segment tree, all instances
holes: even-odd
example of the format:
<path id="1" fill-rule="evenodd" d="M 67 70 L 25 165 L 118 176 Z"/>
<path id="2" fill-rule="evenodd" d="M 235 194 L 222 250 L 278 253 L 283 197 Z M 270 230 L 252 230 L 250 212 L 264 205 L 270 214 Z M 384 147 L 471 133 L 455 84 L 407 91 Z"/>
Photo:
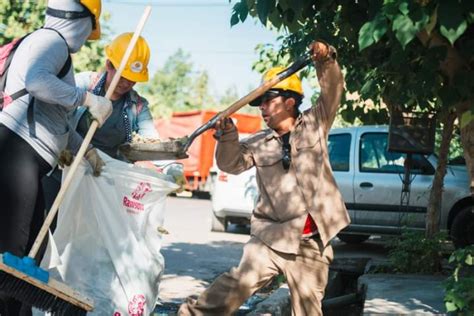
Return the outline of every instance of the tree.
<path id="1" fill-rule="evenodd" d="M 32 1 L 22 1 L 0 0 L 0 30 L 2 35 L 0 38 L 0 45 L 3 45 L 15 38 L 20 37 L 34 30 L 39 28 L 43 25 L 44 17 L 44 13 L 46 6 L 46 0 Z"/>
<path id="2" fill-rule="evenodd" d="M 22 36 L 43 26 L 44 17 L 47 4 L 46 0 L 31 1 L 29 0 L 20 1 L 0 0 L 0 30 L 2 34 L 0 38 L 0 45 L 7 43 L 14 39 Z M 102 31 L 101 41 L 87 41 L 78 53 L 73 54 L 73 62 L 76 73 L 83 71 L 96 71 L 104 64 L 105 56 L 102 41 L 106 41 L 108 28 L 106 23 L 101 23 Z M 107 22 L 111 15 L 105 13 L 103 16 L 103 21 Z"/>
<path id="3" fill-rule="evenodd" d="M 190 59 L 190 55 L 181 49 L 168 58 L 163 67 L 157 70 L 149 82 L 139 87 L 140 92 L 148 99 L 152 113 L 154 117 L 169 117 L 174 111 L 183 111 L 216 107 L 214 99 L 210 96 L 208 87 L 209 79 L 206 71 L 197 71 L 193 70 L 193 65 Z"/>
<path id="4" fill-rule="evenodd" d="M 387 123 L 389 115 L 397 110 L 405 112 L 416 111 L 428 111 L 437 113 L 446 126 L 450 127 L 451 112 L 455 110 L 461 122 L 465 157 L 471 173 L 471 185 L 474 193 L 474 136 L 474 119 L 468 106 L 474 104 L 473 56 L 474 50 L 474 2 L 470 0 L 414 0 L 341 0 L 337 1 L 323 0 L 319 1 L 303 0 L 299 1 L 279 0 L 241 0 L 234 5 L 231 25 L 245 21 L 249 15 L 260 20 L 264 25 L 285 31 L 280 53 L 289 55 L 294 58 L 304 53 L 309 43 L 317 38 L 325 40 L 338 48 L 338 59 L 345 69 L 346 88 L 353 98 L 346 98 L 340 113 L 346 121 L 352 122 L 357 118 L 368 123 Z M 436 204 L 432 199 L 429 209 L 429 218 L 438 218 Z M 435 223 L 427 222 L 427 235 L 432 236 L 438 228 Z M 436 171 L 443 173 L 447 152 L 440 152 L 440 168 Z M 432 188 L 440 193 L 442 184 L 438 180 Z M 374 106 L 368 109 L 365 104 L 371 100 Z M 452 134 L 445 133 L 447 144 Z M 448 146 L 441 146 L 445 151 Z M 439 193 L 435 198 L 442 198 Z"/>

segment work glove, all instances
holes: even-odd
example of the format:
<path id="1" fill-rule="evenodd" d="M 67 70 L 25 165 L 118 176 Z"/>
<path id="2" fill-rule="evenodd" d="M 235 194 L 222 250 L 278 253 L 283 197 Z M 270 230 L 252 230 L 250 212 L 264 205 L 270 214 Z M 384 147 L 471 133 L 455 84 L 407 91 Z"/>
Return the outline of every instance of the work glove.
<path id="1" fill-rule="evenodd" d="M 85 157 L 85 158 L 89 163 L 92 168 L 93 174 L 93 176 L 97 177 L 100 176 L 102 170 L 105 165 L 105 163 L 100 157 L 96 149 L 95 148 L 91 148 L 86 152 Z"/>
<path id="2" fill-rule="evenodd" d="M 105 162 L 101 159 L 95 148 L 90 148 L 86 153 L 84 157 L 88 161 L 92 168 L 92 174 L 96 177 L 100 176 L 101 171 L 103 166 L 105 166 Z M 63 169 L 67 166 L 71 165 L 74 159 L 74 155 L 72 153 L 69 149 L 65 149 L 59 154 L 58 165 Z"/>
<path id="3" fill-rule="evenodd" d="M 84 106 L 87 108 L 93 119 L 97 120 L 100 128 L 110 115 L 112 112 L 112 102 L 108 99 L 104 97 L 93 94 L 89 92 L 86 92 L 86 98 L 85 96 Z"/>
<path id="4" fill-rule="evenodd" d="M 179 188 L 175 190 L 176 193 L 180 193 L 183 192 L 186 184 L 186 179 L 184 175 L 183 169 L 183 165 L 180 163 L 173 163 L 166 167 L 164 169 L 164 173 L 172 178 L 174 182 L 178 185 L 179 185 Z"/>
<path id="5" fill-rule="evenodd" d="M 100 157 L 96 149 L 91 147 L 86 153 L 84 157 L 89 163 L 92 169 L 94 177 L 100 176 L 102 170 L 105 163 Z M 66 149 L 61 152 L 58 161 L 59 165 L 63 170 L 65 166 L 69 166 L 72 164 L 74 157 L 70 150 Z"/>
<path id="6" fill-rule="evenodd" d="M 70 150 L 66 149 L 62 151 L 61 152 L 58 159 L 58 165 L 62 168 L 60 169 L 64 169 L 65 166 L 69 166 L 72 164 L 74 157 L 74 156 Z"/>

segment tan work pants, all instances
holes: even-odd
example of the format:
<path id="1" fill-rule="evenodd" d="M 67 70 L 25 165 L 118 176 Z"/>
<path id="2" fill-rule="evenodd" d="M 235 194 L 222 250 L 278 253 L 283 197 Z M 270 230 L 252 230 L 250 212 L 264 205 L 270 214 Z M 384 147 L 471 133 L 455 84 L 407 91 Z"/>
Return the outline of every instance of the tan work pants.
<path id="1" fill-rule="evenodd" d="M 230 315 L 238 309 L 245 301 L 249 297 L 259 289 L 267 284 L 272 278 L 281 273 L 285 275 L 290 290 L 292 307 L 292 315 L 299 316 L 307 315 L 309 316 L 322 315 L 321 302 L 328 279 L 329 264 L 333 261 L 333 253 L 332 248 L 329 244 L 325 249 L 319 239 L 307 239 L 301 241 L 298 255 L 282 253 L 271 249 L 253 236 L 244 247 L 242 258 L 238 267 L 234 268 L 218 277 L 196 300 L 191 300 L 181 305 L 178 315 Z"/>

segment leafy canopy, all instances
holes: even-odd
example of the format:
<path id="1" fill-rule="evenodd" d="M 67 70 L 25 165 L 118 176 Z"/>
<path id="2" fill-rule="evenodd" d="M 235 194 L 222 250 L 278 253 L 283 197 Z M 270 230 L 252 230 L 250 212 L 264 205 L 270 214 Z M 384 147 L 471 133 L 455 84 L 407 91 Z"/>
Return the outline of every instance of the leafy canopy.
<path id="1" fill-rule="evenodd" d="M 249 15 L 255 18 L 268 27 L 274 27 L 285 33 L 281 38 L 282 47 L 280 51 L 281 56 L 287 54 L 293 59 L 305 53 L 309 44 L 316 39 L 323 39 L 338 49 L 338 59 L 345 68 L 345 76 L 347 88 L 352 97 L 346 99 L 342 108 L 342 115 L 346 121 L 353 122 L 356 117 L 367 123 L 388 123 L 388 109 L 380 104 L 385 103 L 389 108 L 395 106 L 410 110 L 439 111 L 443 108 L 448 108 L 462 101 L 472 99 L 474 92 L 474 76 L 472 71 L 474 51 L 474 1 L 470 0 L 370 0 L 322 0 L 318 1 L 306 0 L 295 1 L 285 0 L 241 0 L 234 5 L 231 20 L 231 26 L 245 21 Z M 447 65 L 445 61 L 449 50 L 454 51 L 457 62 L 463 66 Z"/>
<path id="2" fill-rule="evenodd" d="M 44 19 L 47 2 L 46 0 L 31 1 L 31 0 L 20 1 L 0 0 L 0 34 L 0 45 L 10 42 L 12 39 L 17 38 L 42 27 L 44 23 Z M 76 73 L 83 71 L 95 71 L 102 67 L 105 61 L 105 55 L 102 43 L 107 41 L 109 29 L 106 23 L 101 23 L 102 31 L 101 41 L 87 41 L 78 53 L 73 54 L 73 62 Z M 110 14 L 106 13 L 101 16 L 105 22 L 110 18 Z"/>

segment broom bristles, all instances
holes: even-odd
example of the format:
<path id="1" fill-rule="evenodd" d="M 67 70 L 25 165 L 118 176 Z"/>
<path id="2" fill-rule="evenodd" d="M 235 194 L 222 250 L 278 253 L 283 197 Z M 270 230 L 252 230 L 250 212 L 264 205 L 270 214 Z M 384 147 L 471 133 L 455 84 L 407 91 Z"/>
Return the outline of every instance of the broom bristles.
<path id="1" fill-rule="evenodd" d="M 46 283 L 35 278 L 34 277 L 4 263 L 4 255 L 0 253 L 0 293 L 5 296 L 15 299 L 29 306 L 35 307 L 41 310 L 50 312 L 54 315 L 86 315 L 88 311 L 92 311 L 94 307 L 93 301 L 89 298 L 84 296 L 68 286 L 52 278 Z"/>
<path id="2" fill-rule="evenodd" d="M 17 300 L 27 305 L 40 309 L 40 310 L 50 312 L 54 315 L 63 315 L 82 316 L 87 314 L 87 311 L 46 291 L 33 285 L 28 282 L 18 278 L 3 271 L 0 271 L 0 293 Z"/>

